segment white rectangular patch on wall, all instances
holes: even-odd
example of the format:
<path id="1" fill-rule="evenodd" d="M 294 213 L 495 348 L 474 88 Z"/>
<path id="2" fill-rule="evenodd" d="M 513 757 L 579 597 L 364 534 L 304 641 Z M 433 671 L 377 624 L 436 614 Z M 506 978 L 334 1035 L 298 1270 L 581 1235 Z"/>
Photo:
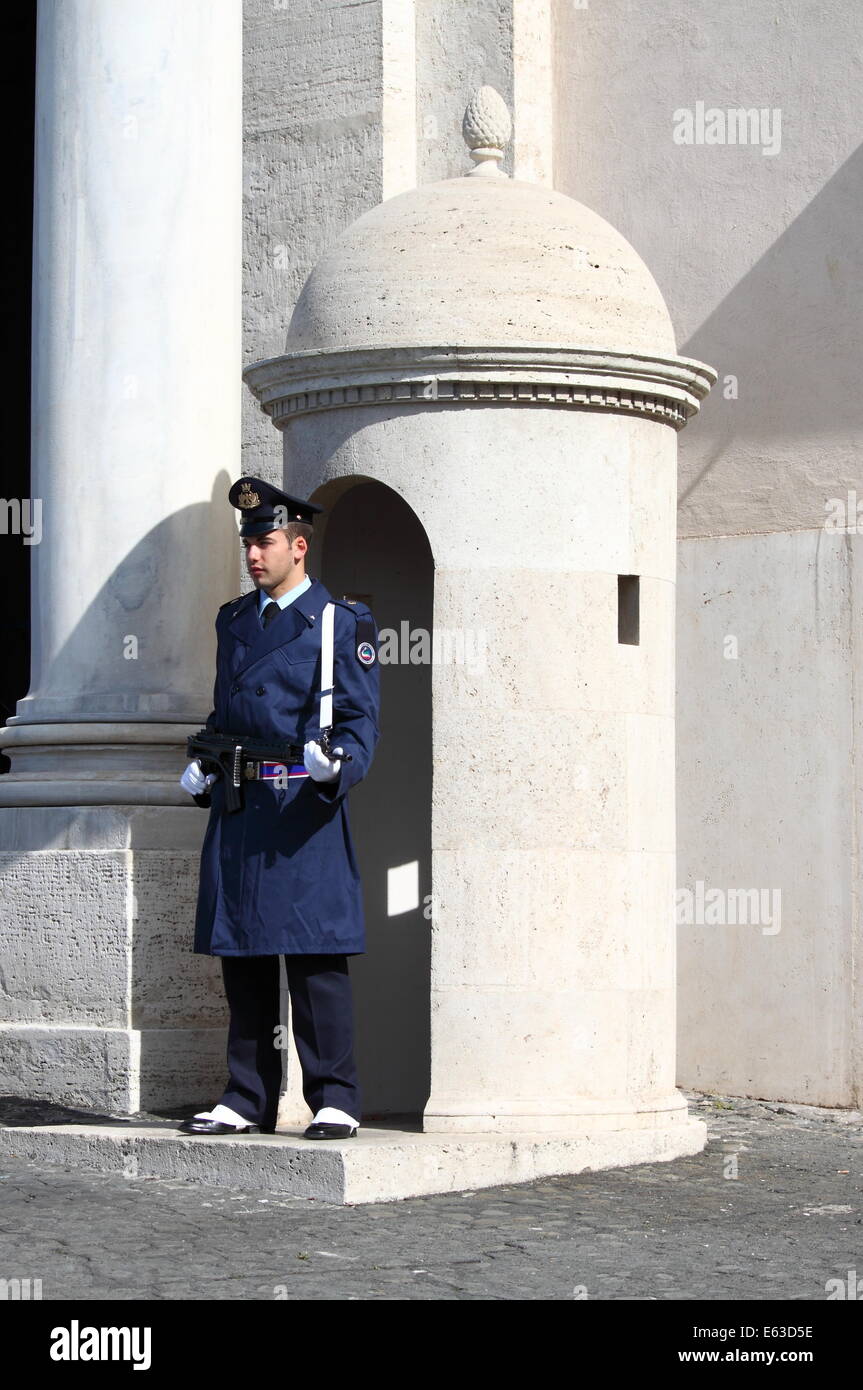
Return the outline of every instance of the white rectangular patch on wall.
<path id="1" fill-rule="evenodd" d="M 419 905 L 419 889 L 418 860 L 399 866 L 389 868 L 387 876 L 387 916 L 393 916 L 416 909 Z"/>

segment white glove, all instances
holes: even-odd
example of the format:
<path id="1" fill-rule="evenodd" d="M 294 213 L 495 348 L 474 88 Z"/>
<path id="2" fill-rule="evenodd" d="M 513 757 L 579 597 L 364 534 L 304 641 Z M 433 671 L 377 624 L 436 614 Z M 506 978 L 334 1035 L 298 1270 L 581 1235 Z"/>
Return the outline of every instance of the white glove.
<path id="1" fill-rule="evenodd" d="M 304 744 L 304 764 L 311 777 L 318 782 L 328 782 L 335 781 L 339 774 L 341 763 L 339 759 L 330 759 L 324 753 L 319 743 L 312 740 Z M 344 750 L 340 747 L 333 749 L 334 754 L 343 754 Z"/>
<path id="2" fill-rule="evenodd" d="M 204 776 L 202 765 L 199 760 L 194 760 L 187 767 L 180 780 L 181 786 L 191 795 L 199 795 L 207 792 L 216 780 L 216 774 L 211 773 Z"/>

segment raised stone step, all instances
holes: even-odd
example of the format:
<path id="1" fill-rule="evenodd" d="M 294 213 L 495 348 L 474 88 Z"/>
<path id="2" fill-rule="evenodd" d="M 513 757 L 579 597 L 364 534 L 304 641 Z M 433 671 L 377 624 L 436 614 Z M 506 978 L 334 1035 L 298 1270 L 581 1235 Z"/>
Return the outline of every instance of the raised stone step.
<path id="1" fill-rule="evenodd" d="M 183 1135 L 165 1125 L 47 1125 L 0 1127 L 0 1151 L 17 1157 L 138 1178 L 180 1179 L 209 1185 L 284 1193 L 336 1204 L 362 1204 L 531 1181 L 549 1176 L 668 1160 L 703 1150 L 707 1128 L 702 1121 L 685 1118 L 660 1128 L 600 1131 L 587 1135 L 518 1133 L 451 1136 L 391 1129 L 382 1124 L 363 1125 L 355 1138 L 338 1141 L 305 1140 L 300 1133 L 209 1138 Z"/>

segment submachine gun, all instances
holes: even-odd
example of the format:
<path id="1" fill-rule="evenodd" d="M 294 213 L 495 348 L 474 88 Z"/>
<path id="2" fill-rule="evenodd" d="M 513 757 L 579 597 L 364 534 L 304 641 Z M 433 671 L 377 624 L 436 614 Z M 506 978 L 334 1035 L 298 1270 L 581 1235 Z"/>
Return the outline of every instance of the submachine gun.
<path id="1" fill-rule="evenodd" d="M 243 804 L 242 795 L 245 766 L 251 762 L 265 762 L 283 765 L 287 768 L 304 762 L 304 745 L 284 742 L 270 742 L 243 735 L 234 735 L 205 727 L 187 739 L 187 755 L 189 759 L 199 759 L 205 772 L 221 773 L 225 787 L 225 811 L 231 813 L 240 810 Z M 323 729 L 318 741 L 327 758 L 337 757 L 343 761 L 352 761 L 352 755 L 345 753 L 334 755 L 331 749 L 331 728 Z"/>

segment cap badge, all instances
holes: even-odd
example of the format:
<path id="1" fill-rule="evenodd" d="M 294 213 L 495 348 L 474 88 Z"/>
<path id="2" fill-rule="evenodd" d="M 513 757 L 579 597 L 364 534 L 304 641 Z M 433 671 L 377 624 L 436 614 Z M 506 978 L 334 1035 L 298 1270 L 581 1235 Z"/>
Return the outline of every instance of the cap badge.
<path id="1" fill-rule="evenodd" d="M 358 644 L 357 651 L 357 656 L 360 662 L 366 666 L 371 666 L 374 662 L 376 658 L 376 653 L 373 644 L 367 641 L 363 641 Z"/>
<path id="2" fill-rule="evenodd" d="M 261 505 L 261 500 L 259 494 L 253 490 L 249 482 L 244 482 L 241 487 L 238 497 L 238 504 L 241 509 L 249 509 L 257 507 Z"/>

